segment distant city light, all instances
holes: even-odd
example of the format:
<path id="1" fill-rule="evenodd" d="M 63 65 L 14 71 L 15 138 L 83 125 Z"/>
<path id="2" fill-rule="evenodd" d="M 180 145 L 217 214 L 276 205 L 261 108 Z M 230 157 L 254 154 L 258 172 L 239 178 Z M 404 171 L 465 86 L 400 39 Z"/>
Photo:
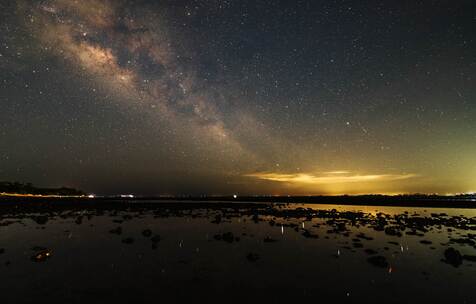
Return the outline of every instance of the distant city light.
<path id="1" fill-rule="evenodd" d="M 130 194 L 123 194 L 119 196 L 122 198 L 134 198 L 134 195 Z"/>
<path id="2" fill-rule="evenodd" d="M 233 198 L 236 199 L 237 197 L 236 193 L 235 195 L 234 193 Z"/>
<path id="3" fill-rule="evenodd" d="M 96 197 L 94 194 L 91 194 L 87 196 L 88 198 L 92 199 Z"/>

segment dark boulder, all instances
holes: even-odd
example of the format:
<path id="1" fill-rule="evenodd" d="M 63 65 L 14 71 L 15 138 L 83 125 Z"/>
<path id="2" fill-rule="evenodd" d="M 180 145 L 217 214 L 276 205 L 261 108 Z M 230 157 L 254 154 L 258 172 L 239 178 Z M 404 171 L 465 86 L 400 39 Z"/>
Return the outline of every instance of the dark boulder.
<path id="1" fill-rule="evenodd" d="M 463 258 L 459 251 L 451 247 L 447 249 L 446 249 L 444 253 L 445 259 L 442 261 L 444 262 L 451 265 L 455 267 L 459 267 L 462 264 Z"/>
<path id="2" fill-rule="evenodd" d="M 472 255 L 463 255 L 462 259 L 463 258 L 465 260 L 473 262 L 476 262 L 476 256 Z"/>
<path id="3" fill-rule="evenodd" d="M 305 229 L 304 228 L 304 233 L 303 231 L 302 236 L 306 237 L 307 238 L 318 238 L 318 235 L 311 233 L 309 230 Z"/>
<path id="4" fill-rule="evenodd" d="M 234 234 L 231 232 L 227 232 L 222 234 L 222 240 L 228 243 L 232 243 L 233 242 L 235 238 L 234 239 Z"/>
<path id="5" fill-rule="evenodd" d="M 49 220 L 48 216 L 44 215 L 39 215 L 41 216 L 36 216 L 32 218 L 37 224 L 41 225 L 45 225 L 48 221 Z"/>
<path id="6" fill-rule="evenodd" d="M 401 237 L 402 235 L 402 234 L 399 229 L 399 227 L 391 226 L 385 228 L 385 233 L 388 235 Z"/>

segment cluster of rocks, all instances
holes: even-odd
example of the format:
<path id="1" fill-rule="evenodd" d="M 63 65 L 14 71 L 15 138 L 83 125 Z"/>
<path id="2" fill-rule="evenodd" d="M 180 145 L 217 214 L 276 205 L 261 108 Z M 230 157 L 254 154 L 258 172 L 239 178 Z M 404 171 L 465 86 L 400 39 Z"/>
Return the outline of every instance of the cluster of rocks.
<path id="1" fill-rule="evenodd" d="M 283 229 L 288 228 L 297 232 L 306 239 L 314 239 L 334 237 L 338 235 L 349 238 L 342 247 L 349 250 L 354 251 L 364 247 L 364 241 L 372 241 L 373 237 L 361 232 L 360 228 L 365 227 L 397 239 L 406 235 L 420 237 L 433 230 L 447 228 L 448 242 L 440 245 L 445 246 L 456 245 L 476 248 L 476 234 L 472 233 L 462 234 L 461 231 L 476 231 L 476 217 L 450 216 L 444 213 L 433 213 L 429 216 L 424 216 L 414 213 L 405 212 L 401 214 L 393 215 L 378 213 L 374 215 L 357 211 L 317 210 L 310 208 L 287 208 L 287 206 L 271 204 L 225 205 L 209 205 L 205 208 L 179 204 L 163 206 L 150 204 L 146 206 L 121 205 L 117 207 L 102 208 L 91 206 L 84 208 L 77 206 L 66 208 L 57 208 L 48 204 L 44 210 L 26 207 L 22 213 L 22 207 L 10 212 L 4 212 L 0 214 L 0 226 L 5 226 L 20 222 L 24 224 L 27 219 L 42 227 L 46 226 L 50 220 L 55 218 L 72 219 L 75 224 L 81 225 L 97 216 L 108 216 L 113 218 L 113 222 L 119 225 L 108 232 L 119 236 L 123 234 L 122 223 L 138 218 L 151 215 L 155 218 L 180 217 L 202 218 L 209 218 L 211 223 L 218 225 L 230 221 L 234 218 L 251 221 L 255 223 L 268 222 L 270 226 L 279 226 Z M 444 262 L 456 267 L 462 265 L 464 261 L 475 262 L 476 256 L 461 254 L 456 248 L 450 247 L 444 251 Z M 377 267 L 388 267 L 389 263 L 383 255 L 371 248 L 366 248 L 362 251 L 368 255 L 367 262 Z M 141 233 L 142 237 L 150 240 L 153 249 L 157 249 L 161 237 L 150 229 L 144 229 Z M 240 237 L 230 232 L 225 232 L 214 235 L 215 240 L 229 243 L 240 242 Z M 40 262 L 46 260 L 52 256 L 52 251 L 45 248 L 36 252 L 32 260 Z M 121 239 L 123 244 L 133 244 L 135 239 L 129 236 Z M 278 241 L 270 236 L 264 236 L 262 243 L 273 243 Z M 246 257 L 250 261 L 255 261 L 260 257 L 256 254 L 251 253 Z M 422 245 L 432 245 L 432 241 L 425 239 L 418 240 Z M 312 226 L 305 228 L 298 223 L 306 221 L 311 222 Z M 313 228 L 327 227 L 320 236 Z M 394 241 L 388 241 L 390 245 L 401 246 L 400 242 Z M 391 250 L 386 245 L 383 250 Z M 4 253 L 4 249 L 0 249 L 0 254 Z M 352 231 L 358 231 L 354 236 Z M 436 249 L 434 246 L 429 249 Z"/>
<path id="2" fill-rule="evenodd" d="M 455 267 L 458 267 L 463 264 L 463 261 L 467 261 L 476 262 L 476 256 L 472 255 L 462 255 L 458 250 L 451 247 L 448 247 L 444 252 L 444 259 L 441 260 L 446 263 Z"/>

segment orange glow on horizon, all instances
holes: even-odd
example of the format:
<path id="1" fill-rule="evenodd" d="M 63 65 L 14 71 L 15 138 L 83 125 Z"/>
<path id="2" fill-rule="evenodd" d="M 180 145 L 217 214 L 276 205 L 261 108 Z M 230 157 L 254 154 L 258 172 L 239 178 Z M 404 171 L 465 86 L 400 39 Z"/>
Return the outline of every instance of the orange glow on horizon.
<path id="1" fill-rule="evenodd" d="M 288 191 L 295 194 L 297 189 L 301 195 L 314 195 L 318 194 L 333 195 L 342 195 L 347 194 L 356 195 L 371 194 L 394 195 L 405 194 L 409 192 L 400 189 L 400 185 L 404 182 L 419 176 L 413 173 L 395 174 L 360 174 L 342 170 L 343 171 L 335 171 L 320 173 L 290 173 L 262 172 L 247 174 L 243 176 L 249 177 L 264 181 L 279 183 L 292 189 Z"/>
<path id="2" fill-rule="evenodd" d="M 348 171 L 337 171 L 340 173 L 328 172 L 331 174 L 338 174 L 338 176 L 333 176 L 325 175 L 321 176 L 305 173 L 282 174 L 280 173 L 257 173 L 244 175 L 249 177 L 253 177 L 264 180 L 292 183 L 302 183 L 318 185 L 325 184 L 336 184 L 349 183 L 373 181 L 388 181 L 409 179 L 418 176 L 415 174 L 379 174 L 361 175 L 357 174 L 351 175 L 350 174 L 344 175 Z"/>

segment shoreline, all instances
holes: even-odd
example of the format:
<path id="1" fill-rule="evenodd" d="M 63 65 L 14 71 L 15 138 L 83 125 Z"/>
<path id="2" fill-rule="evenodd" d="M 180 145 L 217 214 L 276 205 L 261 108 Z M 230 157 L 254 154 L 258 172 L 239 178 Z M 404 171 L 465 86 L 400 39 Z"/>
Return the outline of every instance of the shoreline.
<path id="1" fill-rule="evenodd" d="M 130 198 L 110 197 L 98 197 L 92 198 L 85 196 L 36 195 L 0 195 L 0 209 L 4 206 L 46 206 L 50 207 L 57 206 L 92 207 L 99 207 L 118 208 L 126 206 L 147 207 L 160 207 L 175 208 L 179 207 L 192 208 L 229 207 L 278 205 L 285 204 L 310 204 L 362 206 L 400 207 L 476 209 L 476 199 L 472 198 L 440 197 L 372 196 L 343 196 L 283 197 L 266 197 L 262 196 L 258 197 L 243 197 L 235 198 L 227 196 L 223 197 L 149 197 Z"/>

